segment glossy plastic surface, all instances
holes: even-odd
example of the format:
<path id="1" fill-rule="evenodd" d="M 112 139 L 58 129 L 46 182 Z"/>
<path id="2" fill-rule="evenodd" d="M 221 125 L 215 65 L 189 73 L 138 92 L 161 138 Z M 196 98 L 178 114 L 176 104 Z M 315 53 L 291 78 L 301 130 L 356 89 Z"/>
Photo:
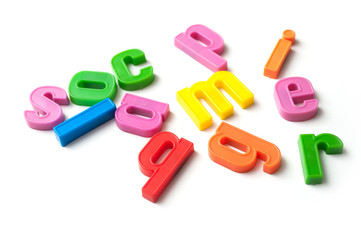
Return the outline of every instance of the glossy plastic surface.
<path id="1" fill-rule="evenodd" d="M 200 102 L 198 98 L 203 98 L 222 120 L 225 119 L 233 114 L 233 106 L 219 90 L 220 87 L 227 92 L 242 108 L 246 108 L 254 102 L 254 98 L 253 94 L 242 82 L 238 80 L 236 76 L 229 72 L 225 71 L 221 71 L 213 74 L 207 82 L 203 81 L 195 83 L 191 88 L 186 88 L 177 92 L 177 100 L 193 121 L 200 130 L 204 130 L 212 125 L 212 117 Z"/>
<path id="2" fill-rule="evenodd" d="M 61 88 L 53 86 L 46 86 L 37 88 L 31 93 L 30 97 L 30 101 L 35 111 L 30 111 L 28 110 L 24 112 L 24 116 L 27 123 L 29 127 L 38 130 L 52 130 L 54 126 L 59 124 L 64 121 L 64 115 L 60 106 L 58 105 L 69 105 L 69 100 L 66 91 Z"/>
<path id="3" fill-rule="evenodd" d="M 315 92 L 310 81 L 305 78 L 299 77 L 289 77 L 278 81 L 275 86 L 274 95 L 275 101 L 279 112 L 281 116 L 285 119 L 289 121 L 304 121 L 313 118 L 317 114 L 318 106 L 318 100 L 314 98 Z"/>
<path id="4" fill-rule="evenodd" d="M 153 136 L 141 151 L 139 154 L 139 163 L 141 172 L 146 176 L 150 177 L 146 184 L 142 187 L 142 196 L 152 202 L 156 202 L 169 183 L 194 151 L 193 143 L 183 138 L 179 139 L 177 136 L 170 132 L 160 132 Z M 167 149 L 171 149 L 161 163 L 156 163 L 159 158 Z"/>
<path id="5" fill-rule="evenodd" d="M 257 159 L 264 161 L 263 168 L 264 172 L 271 174 L 277 171 L 281 165 L 281 153 L 277 146 L 231 125 L 223 121 L 218 128 L 215 135 L 210 138 L 208 147 L 209 153 L 209 157 L 215 162 L 233 171 L 242 173 L 247 172 L 254 168 Z M 232 147 L 240 150 L 239 152 Z"/>
<path id="6" fill-rule="evenodd" d="M 115 104 L 108 98 L 90 107 L 84 111 L 78 114 L 64 122 L 54 127 L 54 131 L 59 142 L 63 147 L 76 139 L 92 130 L 113 118 L 116 108 Z"/>
<path id="7" fill-rule="evenodd" d="M 117 93 L 117 89 L 116 80 L 115 76 L 109 73 L 104 72 L 86 71 L 82 71 L 75 74 L 71 80 L 69 86 L 69 95 L 71 102 L 78 105 L 91 106 L 107 98 L 114 100 Z"/>
<path id="8" fill-rule="evenodd" d="M 223 70 L 227 70 L 227 61 L 219 55 L 223 53 L 224 43 L 222 37 L 207 27 L 203 25 L 193 25 L 188 28 L 185 33 L 181 33 L 175 37 L 175 46 L 212 71 L 215 72 Z"/>
<path id="9" fill-rule="evenodd" d="M 291 30 L 285 30 L 283 33 L 283 37 L 278 42 L 264 68 L 264 76 L 266 76 L 272 78 L 277 79 L 280 71 L 282 67 L 283 63 L 287 57 L 290 50 L 295 40 L 295 32 Z"/>
<path id="10" fill-rule="evenodd" d="M 149 66 L 141 69 L 139 74 L 135 76 L 131 74 L 126 64 L 131 64 L 136 65 L 141 64 L 146 62 L 146 58 L 144 52 L 138 49 L 131 49 L 122 52 L 114 56 L 111 61 L 112 66 L 115 73 L 118 79 L 118 83 L 120 88 L 130 91 L 144 88 L 151 84 L 154 80 L 153 67 Z"/>
<path id="11" fill-rule="evenodd" d="M 116 111 L 115 115 L 116 121 L 117 126 L 123 131 L 145 137 L 150 137 L 162 130 L 163 123 L 167 118 L 170 112 L 168 104 L 137 96 L 130 94 L 125 94 L 122 100 L 121 105 Z"/>
<path id="12" fill-rule="evenodd" d="M 343 149 L 343 142 L 337 136 L 327 133 L 316 135 L 312 134 L 301 134 L 299 137 L 298 143 L 300 155 L 303 171 L 304 176 L 304 180 L 306 184 L 318 184 L 322 183 L 323 173 L 319 153 L 319 149 L 323 150 L 328 154 L 338 154 L 342 153 Z"/>

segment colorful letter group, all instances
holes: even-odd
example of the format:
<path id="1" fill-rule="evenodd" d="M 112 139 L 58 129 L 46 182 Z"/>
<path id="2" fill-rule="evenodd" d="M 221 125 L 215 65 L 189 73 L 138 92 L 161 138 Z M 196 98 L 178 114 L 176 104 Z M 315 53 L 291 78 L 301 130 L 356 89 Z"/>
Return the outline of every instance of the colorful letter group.
<path id="1" fill-rule="evenodd" d="M 154 78 L 152 66 L 141 69 L 139 74 L 135 76 L 130 73 L 127 64 L 137 65 L 146 62 L 145 54 L 140 49 L 131 49 L 115 55 L 111 61 L 115 76 L 104 72 L 82 71 L 74 75 L 70 82 L 68 90 L 70 101 L 77 105 L 90 106 L 86 110 L 65 121 L 60 105 L 69 105 L 68 93 L 59 87 L 51 86 L 38 87 L 31 94 L 29 99 L 35 111 L 25 111 L 25 118 L 29 127 L 39 130 L 53 130 L 61 146 L 65 146 L 93 129 L 114 118 L 119 129 L 123 131 L 145 137 L 151 137 L 149 141 L 139 153 L 139 163 L 142 173 L 150 177 L 142 190 L 143 197 L 155 203 L 169 183 L 194 151 L 193 143 L 177 136 L 170 132 L 161 132 L 163 124 L 170 112 L 168 104 L 126 93 L 117 109 L 113 101 L 117 93 L 117 81 L 120 88 L 130 91 L 141 89 L 151 84 Z M 177 92 L 176 97 L 178 102 L 200 130 L 204 130 L 212 125 L 212 117 L 200 102 L 200 98 L 204 99 L 222 120 L 226 119 L 233 114 L 233 106 L 219 89 L 223 89 L 244 109 L 253 104 L 254 95 L 235 75 L 227 71 L 227 61 L 220 56 L 225 46 L 221 36 L 204 25 L 194 25 L 175 37 L 175 46 L 215 73 L 208 80 L 198 82 Z M 215 162 L 233 171 L 242 173 L 249 171 L 255 166 L 257 159 L 264 160 L 263 171 L 270 174 L 275 173 L 281 166 L 281 153 L 277 146 L 227 123 L 222 121 L 215 134 L 210 138 L 208 146 L 210 158 Z M 301 77 L 290 77 L 276 81 L 274 92 L 274 97 L 280 116 L 289 121 L 304 121 L 312 118 L 317 114 L 318 100 L 314 98 L 315 93 L 310 81 Z M 318 184 L 322 182 L 323 174 L 318 150 L 322 149 L 328 154 L 342 153 L 343 143 L 337 136 L 327 133 L 316 135 L 312 134 L 301 134 L 298 143 L 305 184 Z M 276 79 L 295 39 L 295 33 L 291 30 L 285 30 L 264 68 L 264 75 Z M 171 149 L 160 164 L 156 162 L 167 149 Z M 233 149 L 240 149 L 243 153 Z"/>

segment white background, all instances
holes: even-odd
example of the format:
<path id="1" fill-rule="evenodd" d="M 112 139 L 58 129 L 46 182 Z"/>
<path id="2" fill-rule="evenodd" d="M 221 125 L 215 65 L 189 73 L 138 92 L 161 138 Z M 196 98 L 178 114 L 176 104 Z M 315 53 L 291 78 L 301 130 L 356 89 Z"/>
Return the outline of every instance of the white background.
<path id="1" fill-rule="evenodd" d="M 1 34 L 0 39 L 1 118 L 0 199 L 0 239 L 185 239 L 311 239 L 331 237 L 335 239 L 360 239 L 360 198 L 361 168 L 359 150 L 360 97 L 361 13 L 356 1 L 163 1 L 34 1 L 2 1 L 0 5 Z M 22 112 L 32 109 L 29 100 L 30 93 L 37 87 L 51 85 L 67 89 L 72 75 L 83 70 L 112 72 L 110 61 L 115 54 L 132 48 L 139 48 L 145 52 L 148 63 L 130 69 L 136 74 L 141 67 L 153 65 L 156 78 L 153 84 L 132 94 L 168 103 L 172 112 L 162 129 L 194 142 L 195 152 L 168 187 L 155 205 L 141 197 L 141 189 L 148 179 L 139 170 L 137 155 L 149 139 L 122 132 L 112 120 L 63 148 L 56 140 L 53 131 L 39 131 L 28 128 Z M 282 155 L 282 168 L 272 176 L 263 172 L 261 160 L 251 172 L 241 174 L 233 172 L 211 161 L 208 156 L 208 141 L 222 121 L 212 112 L 214 126 L 200 132 L 177 102 L 175 95 L 177 91 L 210 77 L 212 72 L 175 47 L 173 38 L 193 24 L 204 24 L 222 36 L 226 47 L 223 57 L 227 59 L 229 68 L 255 95 L 255 104 L 244 110 L 231 100 L 235 112 L 226 122 L 271 142 L 280 148 Z M 296 41 L 279 77 L 301 76 L 311 80 L 319 101 L 319 113 L 315 118 L 304 122 L 288 122 L 279 116 L 273 97 L 275 80 L 263 76 L 263 68 L 284 29 L 293 29 L 296 33 Z M 344 153 L 340 155 L 321 155 L 325 181 L 321 185 L 309 186 L 304 183 L 297 142 L 299 134 L 306 133 L 320 134 L 327 132 L 337 135 L 344 141 Z M 68 119 L 86 108 L 72 104 L 61 108 Z M 121 99 L 126 92 L 119 89 L 115 102 L 118 107 Z"/>

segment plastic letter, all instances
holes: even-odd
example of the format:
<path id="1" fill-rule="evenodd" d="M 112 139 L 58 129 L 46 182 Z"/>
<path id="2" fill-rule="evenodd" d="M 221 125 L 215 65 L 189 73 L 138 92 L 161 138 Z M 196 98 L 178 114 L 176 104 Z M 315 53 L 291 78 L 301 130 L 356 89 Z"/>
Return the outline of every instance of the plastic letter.
<path id="1" fill-rule="evenodd" d="M 242 173 L 249 171 L 254 168 L 257 159 L 265 161 L 263 168 L 264 172 L 271 174 L 277 171 L 281 165 L 281 153 L 277 146 L 273 144 L 248 133 L 242 130 L 224 122 L 223 121 L 218 128 L 215 135 L 209 140 L 209 157 L 215 162 L 233 171 Z M 244 154 L 240 153 L 226 145 L 242 150 Z"/>
<path id="2" fill-rule="evenodd" d="M 183 138 L 179 139 L 177 136 L 170 132 L 160 132 L 153 136 L 141 151 L 139 154 L 139 163 L 141 172 L 146 176 L 150 177 L 146 184 L 142 187 L 142 196 L 152 202 L 156 202 L 164 190 L 176 174 L 194 151 L 193 143 Z M 159 158 L 167 149 L 171 149 L 161 163 L 155 163 Z"/>
<path id="3" fill-rule="evenodd" d="M 283 33 L 283 37 L 278 42 L 265 66 L 264 71 L 264 76 L 266 76 L 272 78 L 277 79 L 279 73 L 282 67 L 283 62 L 284 62 L 295 40 L 295 32 L 291 30 L 285 30 Z"/>
<path id="4" fill-rule="evenodd" d="M 117 127 L 122 130 L 134 134 L 145 137 L 149 137 L 153 136 L 157 132 L 161 131 L 163 123 L 167 118 L 169 114 L 169 105 L 165 103 L 159 102 L 130 94 L 125 94 L 122 100 L 121 105 L 116 111 L 115 115 Z"/>
<path id="5" fill-rule="evenodd" d="M 223 70 L 227 70 L 227 61 L 219 55 L 222 54 L 224 47 L 224 43 L 222 37 L 207 27 L 203 25 L 193 25 L 187 29 L 185 33 L 182 33 L 175 37 L 175 46 L 212 71 L 215 72 Z M 202 45 L 200 42 L 201 42 L 207 46 Z"/>
<path id="6" fill-rule="evenodd" d="M 318 184 L 322 183 L 323 174 L 322 169 L 321 163 L 319 155 L 319 149 L 323 150 L 328 154 L 337 154 L 342 153 L 343 149 L 343 142 L 337 136 L 328 133 L 324 133 L 316 136 L 313 134 L 301 134 L 299 137 L 298 143 L 301 161 L 303 170 L 304 178 L 306 184 Z"/>
<path id="7" fill-rule="evenodd" d="M 35 111 L 25 111 L 24 114 L 26 120 L 29 127 L 34 129 L 41 130 L 52 130 L 54 126 L 55 126 L 64 121 L 64 116 L 61 107 L 58 105 L 68 105 L 69 103 L 68 97 L 66 91 L 61 88 L 53 86 L 44 86 L 36 89 L 31 93 L 30 97 L 30 101 Z"/>
<path id="8" fill-rule="evenodd" d="M 118 79 L 118 83 L 121 88 L 129 91 L 136 90 L 144 88 L 152 83 L 154 79 L 153 68 L 152 66 L 144 67 L 146 68 L 141 69 L 139 75 L 133 76 L 128 69 L 127 64 L 132 64 L 136 65 L 141 64 L 146 62 L 145 54 L 141 50 L 137 49 L 129 49 L 131 50 L 124 51 L 114 56 L 111 61 L 112 66 L 115 73 Z"/>
<path id="9" fill-rule="evenodd" d="M 317 114 L 318 106 L 318 99 L 313 99 L 315 93 L 310 81 L 304 78 L 300 77 L 290 77 L 278 81 L 275 86 L 274 96 L 278 110 L 281 116 L 285 119 L 291 121 L 302 121 L 307 120 L 313 118 Z M 301 103 L 303 105 L 295 105 Z"/>
<path id="10" fill-rule="evenodd" d="M 54 127 L 54 131 L 56 135 L 57 139 L 63 147 L 81 136 L 94 129 L 113 118 L 116 108 L 115 104 L 108 98 L 90 107 L 84 111 L 78 114 L 64 122 Z"/>
<path id="11" fill-rule="evenodd" d="M 226 71 L 221 71 L 213 74 L 209 80 L 205 82 L 203 81 L 195 83 L 191 88 L 186 88 L 177 92 L 177 100 L 179 103 L 191 118 L 199 129 L 200 130 L 204 130 L 212 125 L 212 117 L 203 106 L 198 99 L 203 98 L 222 120 L 225 119 L 233 114 L 233 106 L 219 90 L 220 87 L 225 90 L 242 108 L 246 108 L 254 102 L 254 97 L 252 92 L 248 90 L 248 88 L 231 73 Z"/>
<path id="12" fill-rule="evenodd" d="M 91 106 L 107 98 L 114 100 L 117 92 L 116 78 L 112 74 L 104 72 L 85 71 L 81 71 L 74 75 L 70 82 L 69 87 L 69 95 L 71 102 L 78 105 Z"/>

